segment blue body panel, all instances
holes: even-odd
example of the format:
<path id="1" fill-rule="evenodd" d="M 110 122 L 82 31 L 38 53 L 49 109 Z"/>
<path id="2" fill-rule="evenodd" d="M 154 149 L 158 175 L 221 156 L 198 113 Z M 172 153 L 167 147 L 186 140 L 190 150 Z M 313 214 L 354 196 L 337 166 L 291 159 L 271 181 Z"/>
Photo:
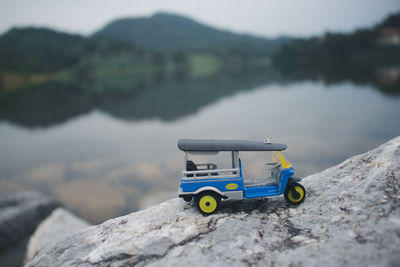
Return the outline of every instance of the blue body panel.
<path id="1" fill-rule="evenodd" d="M 281 170 L 279 186 L 279 194 L 283 194 L 285 191 L 288 181 L 292 176 L 294 173 L 294 169 L 293 167 L 289 167 L 291 168 L 283 169 Z"/>
<path id="2" fill-rule="evenodd" d="M 275 196 L 283 194 L 285 191 L 287 184 L 288 181 L 294 173 L 294 169 L 295 168 L 292 167 L 285 169 L 281 169 L 279 185 L 273 185 L 258 187 L 250 187 L 244 188 L 244 198 L 260 198 L 264 197 Z"/>
<path id="3" fill-rule="evenodd" d="M 250 187 L 244 188 L 244 198 L 259 198 L 263 197 L 274 196 L 279 195 L 279 189 L 277 185 L 270 185 L 272 186 L 254 187 Z"/>
<path id="4" fill-rule="evenodd" d="M 239 160 L 240 177 L 226 178 L 222 176 L 218 178 L 206 178 L 188 179 L 184 180 L 182 176 L 180 186 L 183 192 L 194 192 L 199 189 L 205 187 L 212 187 L 216 188 L 222 192 L 233 191 L 243 191 L 244 198 L 259 198 L 272 196 L 276 196 L 284 193 L 289 179 L 291 178 L 294 173 L 294 168 L 292 167 L 286 169 L 282 169 L 280 174 L 280 178 L 279 185 L 273 185 L 257 187 L 244 187 L 243 180 L 241 161 Z M 227 184 L 235 184 L 238 186 L 231 190 L 227 188 Z"/>
<path id="5" fill-rule="evenodd" d="M 214 187 L 222 192 L 233 191 L 242 191 L 244 188 L 242 170 L 241 164 L 241 160 L 239 158 L 239 171 L 240 169 L 239 177 L 230 178 L 225 178 L 222 176 L 215 178 L 207 179 L 209 178 L 199 179 L 188 179 L 184 180 L 183 177 L 181 178 L 180 185 L 182 192 L 194 192 L 199 189 L 203 187 Z M 231 190 L 226 188 L 227 184 L 237 184 L 237 188 Z"/>
<path id="6" fill-rule="evenodd" d="M 193 192 L 199 189 L 200 188 L 210 186 L 210 187 L 214 187 L 218 189 L 222 192 L 243 190 L 243 177 L 237 177 L 235 178 L 229 178 L 207 179 L 201 179 L 185 180 L 181 179 L 181 181 L 180 186 L 183 192 Z M 234 184 L 232 183 L 237 184 L 238 187 L 233 190 L 226 189 L 226 185 L 230 184 Z"/>

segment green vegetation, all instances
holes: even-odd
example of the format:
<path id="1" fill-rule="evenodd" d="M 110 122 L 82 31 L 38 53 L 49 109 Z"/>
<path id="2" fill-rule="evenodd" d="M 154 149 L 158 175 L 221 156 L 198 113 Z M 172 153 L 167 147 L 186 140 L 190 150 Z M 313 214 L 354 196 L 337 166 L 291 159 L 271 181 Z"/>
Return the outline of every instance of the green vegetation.
<path id="1" fill-rule="evenodd" d="M 227 73 L 237 72 L 249 67 L 265 67 L 271 55 L 286 39 L 269 40 L 248 35 L 236 34 L 211 28 L 184 17 L 160 13 L 148 18 L 129 19 L 117 20 L 95 34 L 88 38 L 77 35 L 62 33 L 42 28 L 16 28 L 12 29 L 0 37 L 0 89 L 8 91 L 47 81 L 59 81 L 78 80 L 87 85 L 87 90 L 103 91 L 108 90 L 130 90 L 157 76 L 160 82 L 169 76 L 184 78 L 201 79 Z M 133 84 L 132 77 L 136 78 Z"/>
<path id="2" fill-rule="evenodd" d="M 94 39 L 100 37 L 133 43 L 151 50 L 163 52 L 173 52 L 180 51 L 185 52 L 208 48 L 213 49 L 217 47 L 224 48 L 233 46 L 246 48 L 242 52 L 254 53 L 255 52 L 271 55 L 279 48 L 281 44 L 287 41 L 287 38 L 273 39 L 267 39 L 244 34 L 235 34 L 231 32 L 220 30 L 204 25 L 186 17 L 164 13 L 159 13 L 150 17 L 144 18 L 126 18 L 117 20 L 110 23 L 93 35 Z"/>
<path id="3" fill-rule="evenodd" d="M 284 81 L 280 75 L 271 69 L 256 72 L 224 74 L 212 79 L 203 79 L 191 80 L 188 76 L 175 76 L 163 77 L 160 83 L 160 77 L 156 75 L 138 80 L 136 76 L 124 75 L 118 75 L 109 79 L 84 81 L 80 80 L 56 81 L 48 81 L 41 84 L 32 84 L 21 89 L 8 92 L 0 92 L 0 120 L 6 120 L 27 127 L 43 127 L 61 123 L 76 116 L 89 112 L 94 109 L 101 110 L 119 118 L 134 120 L 157 118 L 164 120 L 173 120 L 196 112 L 203 107 L 242 90 L 251 90 L 267 83 L 279 83 Z"/>
<path id="4" fill-rule="evenodd" d="M 88 41 L 84 38 L 80 36 L 62 33 L 47 29 L 37 28 L 15 28 L 0 37 L 0 71 L 35 72 L 52 72 L 78 63 L 82 55 L 91 47 L 87 46 Z"/>
<path id="5" fill-rule="evenodd" d="M 191 74 L 193 78 L 200 78 L 209 77 L 217 73 L 221 68 L 221 63 L 215 55 L 209 54 L 193 54 L 190 58 L 190 62 Z"/>
<path id="6" fill-rule="evenodd" d="M 0 119 L 7 120 L 30 127 L 51 125 L 97 108 L 116 116 L 131 119 L 158 117 L 165 120 L 174 119 L 196 111 L 201 107 L 244 88 L 249 88 L 269 82 L 284 82 L 288 79 L 322 79 L 327 82 L 349 81 L 372 84 L 385 93 L 400 94 L 400 46 L 393 37 L 400 32 L 400 15 L 394 15 L 373 29 L 359 30 L 352 34 L 340 34 L 330 33 L 318 38 L 290 40 L 286 38 L 271 40 L 214 29 L 183 17 L 165 14 L 157 14 L 149 18 L 117 20 L 90 37 L 85 37 L 57 32 L 49 29 L 26 28 L 12 29 L 0 37 Z M 278 72 L 272 68 L 271 60 Z"/>
<path id="7" fill-rule="evenodd" d="M 392 36 L 400 38 L 400 14 L 396 14 L 391 16 L 381 24 L 371 29 L 367 29 L 359 30 L 351 34 L 345 34 L 329 33 L 322 37 L 306 39 L 297 39 L 283 46 L 279 52 L 274 56 L 274 65 L 286 75 L 292 78 L 299 79 L 319 79 L 322 77 L 327 82 L 335 82 L 345 80 L 349 80 L 361 83 L 370 83 L 375 84 L 388 92 L 394 93 L 399 92 L 400 78 L 395 82 L 391 84 L 384 76 L 388 69 L 393 70 L 389 73 L 396 73 L 400 76 L 400 42 L 390 39 Z"/>
<path id="8" fill-rule="evenodd" d="M 102 36 L 85 37 L 57 32 L 49 29 L 25 28 L 11 30 L 0 37 L 0 119 L 7 120 L 29 127 L 44 126 L 62 122 L 76 115 L 88 112 L 94 108 L 102 110 L 116 116 L 132 119 L 156 117 L 167 120 L 183 116 L 238 90 L 267 82 L 268 78 L 276 80 L 276 75 L 265 62 L 269 60 L 271 52 L 268 47 L 269 40 L 219 31 L 180 17 L 183 29 L 192 31 L 192 35 L 182 36 L 176 50 L 157 50 L 139 43 Z M 177 17 L 170 15 L 157 15 L 145 21 L 157 23 L 161 16 L 164 24 L 168 25 L 168 19 L 173 24 Z M 175 34 L 171 32 L 151 41 L 152 43 L 163 44 Z M 277 48 L 283 39 L 273 43 L 270 47 Z M 201 44 L 201 46 L 185 46 L 191 42 Z M 118 31 L 125 36 L 130 34 L 126 31 Z M 247 46 L 241 46 L 244 39 Z M 260 44 L 266 45 L 265 51 Z"/>

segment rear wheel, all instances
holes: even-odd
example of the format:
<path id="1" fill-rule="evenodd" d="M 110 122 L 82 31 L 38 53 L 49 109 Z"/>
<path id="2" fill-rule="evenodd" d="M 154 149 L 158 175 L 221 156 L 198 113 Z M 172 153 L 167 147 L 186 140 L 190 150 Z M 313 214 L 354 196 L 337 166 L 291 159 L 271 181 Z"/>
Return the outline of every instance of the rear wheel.
<path id="1" fill-rule="evenodd" d="M 305 198 L 306 194 L 306 190 L 305 189 L 301 184 L 297 183 L 294 183 L 290 185 L 289 186 L 286 190 L 284 195 L 287 202 L 293 204 L 299 204 L 303 202 Z"/>
<path id="2" fill-rule="evenodd" d="M 211 192 L 204 192 L 195 197 L 196 205 L 200 211 L 204 214 L 212 214 L 218 207 L 220 201 L 220 197 L 216 194 Z"/>

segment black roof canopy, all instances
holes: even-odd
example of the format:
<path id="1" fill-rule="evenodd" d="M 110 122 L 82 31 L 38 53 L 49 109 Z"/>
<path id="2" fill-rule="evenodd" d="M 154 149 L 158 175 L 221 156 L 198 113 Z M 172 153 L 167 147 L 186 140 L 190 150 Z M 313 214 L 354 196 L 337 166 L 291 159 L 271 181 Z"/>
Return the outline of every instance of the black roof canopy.
<path id="1" fill-rule="evenodd" d="M 235 140 L 224 140 L 202 139 L 180 139 L 177 144 L 179 149 L 183 151 L 201 151 L 205 152 L 218 151 L 279 151 L 284 150 L 288 147 L 284 144 L 272 143 L 257 142 L 253 141 Z"/>

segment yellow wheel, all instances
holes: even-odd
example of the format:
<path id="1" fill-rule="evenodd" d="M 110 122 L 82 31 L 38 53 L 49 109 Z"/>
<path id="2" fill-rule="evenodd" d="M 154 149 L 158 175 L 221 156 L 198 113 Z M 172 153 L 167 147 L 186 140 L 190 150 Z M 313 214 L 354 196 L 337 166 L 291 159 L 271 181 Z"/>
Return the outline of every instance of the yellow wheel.
<path id="1" fill-rule="evenodd" d="M 303 202 L 306 195 L 306 191 L 304 187 L 301 184 L 297 183 L 292 183 L 294 184 L 289 185 L 285 192 L 285 198 L 287 202 L 294 204 L 299 204 Z"/>
<path id="2" fill-rule="evenodd" d="M 196 197 L 196 202 L 197 206 L 202 213 L 206 214 L 210 214 L 214 212 L 217 209 L 220 199 L 216 194 L 208 192 L 205 192 Z"/>

